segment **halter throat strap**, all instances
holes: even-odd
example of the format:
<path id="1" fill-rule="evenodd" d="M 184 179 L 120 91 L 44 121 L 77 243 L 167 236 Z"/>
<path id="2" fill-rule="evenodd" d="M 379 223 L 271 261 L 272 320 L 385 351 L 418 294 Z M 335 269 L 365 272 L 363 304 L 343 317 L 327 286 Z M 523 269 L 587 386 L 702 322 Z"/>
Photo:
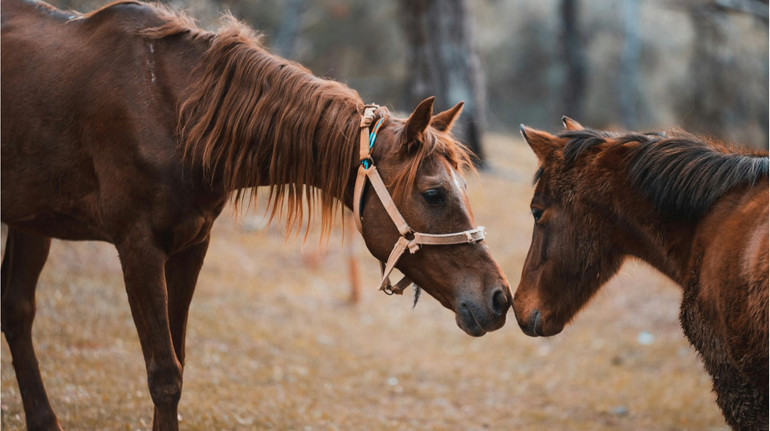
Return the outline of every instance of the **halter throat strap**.
<path id="1" fill-rule="evenodd" d="M 401 214 L 386 187 L 374 164 L 371 153 L 374 144 L 380 127 L 387 117 L 381 117 L 375 125 L 371 132 L 369 130 L 379 106 L 375 105 L 366 105 L 360 124 L 360 165 L 358 169 L 354 192 L 353 209 L 357 228 L 362 234 L 363 213 L 363 200 L 366 184 L 368 180 L 397 229 L 400 235 L 389 256 L 387 262 L 381 262 L 382 277 L 379 289 L 388 294 L 401 294 L 413 282 L 404 276 L 395 286 L 391 284 L 389 276 L 402 255 L 408 250 L 410 254 L 414 254 L 424 245 L 472 244 L 485 239 L 485 230 L 482 225 L 474 229 L 454 233 L 442 234 L 427 234 L 413 231 Z"/>

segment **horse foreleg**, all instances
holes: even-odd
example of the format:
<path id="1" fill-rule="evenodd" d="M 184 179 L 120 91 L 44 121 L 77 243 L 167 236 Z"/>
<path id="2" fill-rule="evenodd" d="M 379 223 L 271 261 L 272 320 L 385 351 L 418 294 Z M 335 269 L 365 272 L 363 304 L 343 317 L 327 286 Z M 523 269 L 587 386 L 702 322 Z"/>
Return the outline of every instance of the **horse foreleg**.
<path id="1" fill-rule="evenodd" d="M 39 275 L 46 261 L 51 243 L 50 238 L 18 231 L 9 227 L 4 257 L 2 263 L 2 330 L 9 346 L 25 412 L 27 428 L 31 430 L 60 430 L 61 428 L 45 391 L 31 337 L 32 326 L 36 311 L 35 298 L 35 291 Z"/>
<path id="2" fill-rule="evenodd" d="M 209 242 L 208 237 L 205 241 L 174 255 L 170 256 L 165 266 L 166 283 L 168 292 L 168 306 L 170 330 L 176 355 L 183 372 L 185 361 L 185 343 L 188 312 L 197 281 L 198 276 L 205 257 Z M 155 421 L 157 421 L 159 412 L 155 410 Z"/>
<path id="3" fill-rule="evenodd" d="M 168 294 L 168 305 L 170 329 L 177 358 L 183 368 L 185 357 L 185 341 L 188 312 L 198 278 L 207 250 L 209 242 L 208 238 L 203 242 L 171 256 L 166 263 L 165 271 Z"/>
<path id="4" fill-rule="evenodd" d="M 136 326 L 145 360 L 149 390 L 155 407 L 154 430 L 178 430 L 177 410 L 182 388 L 182 368 L 175 352 L 170 330 L 165 272 L 166 254 L 161 250 L 149 244 L 128 243 L 117 246 L 123 270 L 127 294 L 134 322 Z"/>

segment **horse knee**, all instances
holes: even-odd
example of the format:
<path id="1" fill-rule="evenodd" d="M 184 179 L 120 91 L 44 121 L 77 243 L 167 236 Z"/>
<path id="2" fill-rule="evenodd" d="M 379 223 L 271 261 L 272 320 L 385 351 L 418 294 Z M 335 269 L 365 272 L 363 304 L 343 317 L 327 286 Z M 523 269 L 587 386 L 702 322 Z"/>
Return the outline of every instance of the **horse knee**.
<path id="1" fill-rule="evenodd" d="M 3 298 L 5 299 L 2 303 L 2 330 L 6 337 L 9 341 L 15 338 L 25 332 L 30 331 L 35 312 L 35 305 L 33 301 L 23 300 L 14 300 L 11 298 Z"/>
<path id="2" fill-rule="evenodd" d="M 154 404 L 158 407 L 171 406 L 177 405 L 181 397 L 182 385 L 182 376 L 181 369 L 177 367 L 168 367 L 148 370 L 148 381 L 150 393 Z"/>
<path id="3" fill-rule="evenodd" d="M 29 431 L 61 431 L 62 429 L 55 415 L 51 411 L 45 412 L 39 414 L 26 415 L 27 429 Z"/>

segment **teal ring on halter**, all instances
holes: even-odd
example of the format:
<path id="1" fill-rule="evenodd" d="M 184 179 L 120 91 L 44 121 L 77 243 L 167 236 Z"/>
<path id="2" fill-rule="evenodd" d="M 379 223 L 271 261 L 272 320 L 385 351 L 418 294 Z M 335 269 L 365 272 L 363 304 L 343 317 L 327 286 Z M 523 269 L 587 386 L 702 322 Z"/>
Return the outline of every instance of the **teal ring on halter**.
<path id="1" fill-rule="evenodd" d="M 371 148 L 372 149 L 376 139 L 378 131 L 381 125 L 386 117 L 383 117 L 378 120 L 369 136 L 369 148 L 371 152 Z M 361 161 L 361 162 L 365 169 L 368 169 L 371 164 L 371 159 L 368 158 Z"/>

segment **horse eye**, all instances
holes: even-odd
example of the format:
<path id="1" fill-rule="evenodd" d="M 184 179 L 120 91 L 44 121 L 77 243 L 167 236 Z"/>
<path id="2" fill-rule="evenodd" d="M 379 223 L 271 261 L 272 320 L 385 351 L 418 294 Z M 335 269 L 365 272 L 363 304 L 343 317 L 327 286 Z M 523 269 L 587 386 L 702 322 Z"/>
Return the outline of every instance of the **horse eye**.
<path id="1" fill-rule="evenodd" d="M 427 203 L 432 204 L 438 204 L 442 203 L 446 200 L 442 191 L 438 189 L 430 189 L 422 193 L 422 195 Z"/>
<path id="2" fill-rule="evenodd" d="M 536 208 L 532 208 L 531 211 L 532 214 L 534 218 L 535 222 L 539 221 L 542 216 L 543 212 L 541 209 Z"/>

